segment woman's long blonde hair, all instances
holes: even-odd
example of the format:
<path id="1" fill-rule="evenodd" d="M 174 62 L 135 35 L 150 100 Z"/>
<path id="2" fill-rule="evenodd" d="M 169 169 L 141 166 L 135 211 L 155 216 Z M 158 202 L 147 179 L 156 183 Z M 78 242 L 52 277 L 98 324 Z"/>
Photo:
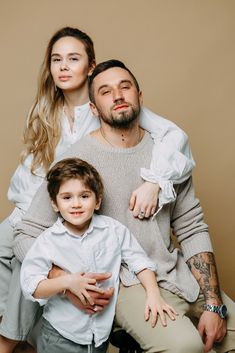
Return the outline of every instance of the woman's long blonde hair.
<path id="1" fill-rule="evenodd" d="M 92 67 L 95 63 L 95 55 L 93 43 L 90 37 L 85 33 L 76 28 L 64 27 L 55 33 L 49 42 L 47 47 L 45 56 L 39 75 L 37 95 L 36 96 L 35 101 L 29 113 L 23 135 L 23 142 L 25 146 L 21 158 L 21 163 L 25 160 L 29 154 L 33 154 L 33 161 L 31 167 L 31 172 L 34 173 L 37 168 L 42 166 L 46 172 L 54 159 L 55 149 L 61 137 L 61 119 L 62 109 L 64 102 L 64 98 L 62 90 L 55 86 L 50 70 L 51 58 L 51 54 L 53 46 L 60 38 L 69 36 L 74 37 L 81 41 L 84 45 L 88 56 L 89 66 Z"/>

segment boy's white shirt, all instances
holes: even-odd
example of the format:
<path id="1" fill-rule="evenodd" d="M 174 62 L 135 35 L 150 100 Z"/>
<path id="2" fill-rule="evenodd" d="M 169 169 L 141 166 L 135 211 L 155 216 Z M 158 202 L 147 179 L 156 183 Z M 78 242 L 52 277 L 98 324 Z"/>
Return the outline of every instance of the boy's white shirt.
<path id="1" fill-rule="evenodd" d="M 95 345 L 98 346 L 107 340 L 111 329 L 114 316 L 119 284 L 119 274 L 121 264 L 125 263 L 134 276 L 137 273 L 146 268 L 156 272 L 156 264 L 149 259 L 135 238 L 126 227 L 119 222 L 110 217 L 98 215 L 94 215 L 88 229 L 82 237 L 73 234 L 65 228 L 60 219 L 50 228 L 43 232 L 34 243 L 27 254 L 22 264 L 21 273 L 21 286 L 26 299 L 36 301 L 45 306 L 43 315 L 58 332 L 63 336 L 77 343 L 84 344 L 90 344 L 94 337 Z M 105 281 L 105 287 L 115 287 L 114 296 L 105 310 L 101 313 L 91 315 L 79 310 L 72 305 L 67 298 L 60 295 L 54 296 L 48 299 L 35 299 L 32 295 L 40 281 L 46 279 L 53 264 L 57 265 L 66 271 L 73 273 L 80 272 L 112 272 L 112 277 Z"/>
<path id="2" fill-rule="evenodd" d="M 192 170 L 195 165 L 188 142 L 188 137 L 183 131 L 172 122 L 157 115 L 146 108 L 142 107 L 140 115 L 140 126 L 150 132 L 155 144 L 152 155 L 152 161 L 149 169 L 141 169 L 140 174 L 143 179 L 154 183 L 158 182 L 160 187 L 158 210 L 165 204 L 175 200 L 175 193 L 173 184 L 181 183 L 187 179 L 191 174 Z M 19 165 L 11 179 L 8 195 L 8 200 L 14 202 L 16 207 L 9 219 L 13 226 L 20 220 L 21 216 L 28 208 L 36 192 L 40 186 L 45 176 L 45 172 L 42 168 L 38 168 L 33 176 L 30 170 L 32 162 L 32 155 L 28 155 L 24 163 Z M 75 142 L 85 135 L 99 128 L 100 124 L 99 119 L 93 116 L 88 103 L 81 106 L 75 107 L 75 116 L 73 132 L 71 132 L 67 118 L 63 112 L 61 121 L 62 127 L 62 135 L 55 153 L 55 160 L 61 155 Z"/>

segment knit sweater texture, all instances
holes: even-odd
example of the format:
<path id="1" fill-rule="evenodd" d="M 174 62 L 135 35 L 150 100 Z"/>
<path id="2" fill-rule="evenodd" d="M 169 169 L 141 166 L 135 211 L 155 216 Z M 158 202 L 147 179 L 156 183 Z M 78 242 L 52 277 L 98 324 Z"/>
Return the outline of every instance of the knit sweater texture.
<path id="1" fill-rule="evenodd" d="M 190 302 L 194 302 L 197 298 L 200 290 L 199 285 L 187 266 L 186 261 L 193 256 L 202 252 L 213 252 L 207 226 L 203 220 L 203 214 L 199 201 L 195 196 L 191 177 L 185 182 L 175 187 L 177 195 L 176 202 L 164 206 L 155 218 L 141 220 L 134 218 L 129 208 L 129 202 L 132 192 L 143 183 L 140 176 L 140 168 L 149 167 L 153 145 L 150 135 L 146 132 L 144 138 L 137 146 L 130 148 L 113 148 L 102 144 L 95 138 L 91 136 L 86 136 L 72 146 L 60 159 L 71 157 L 78 157 L 93 165 L 101 175 L 105 186 L 105 191 L 100 213 L 115 218 L 128 227 L 137 239 L 148 255 L 157 265 L 157 279 L 160 286 L 184 298 Z M 37 236 L 56 221 L 57 215 L 52 209 L 47 190 L 47 185 L 45 181 L 34 198 L 28 211 L 16 228 L 16 236 L 14 244 L 14 251 L 17 258 L 21 261 Z M 120 275 L 122 283 L 127 286 L 137 284 L 138 280 L 123 265 Z M 176 237 L 179 244 L 179 248 L 174 245 L 172 238 L 172 234 Z"/>

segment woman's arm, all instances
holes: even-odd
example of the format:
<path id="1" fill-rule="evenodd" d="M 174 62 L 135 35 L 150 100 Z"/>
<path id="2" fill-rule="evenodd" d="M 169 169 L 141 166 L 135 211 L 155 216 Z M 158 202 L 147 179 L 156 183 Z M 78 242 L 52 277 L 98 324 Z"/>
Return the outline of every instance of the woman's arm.
<path id="1" fill-rule="evenodd" d="M 150 132 L 154 142 L 154 146 L 152 154 L 152 160 L 149 169 L 142 168 L 140 172 L 143 179 L 153 185 L 151 186 L 145 182 L 136 190 L 133 193 L 130 200 L 130 207 L 133 211 L 133 216 L 138 216 L 142 211 L 145 217 L 147 218 L 156 211 L 158 200 L 158 210 L 160 210 L 164 204 L 171 202 L 175 200 L 175 196 L 174 184 L 178 184 L 181 183 L 190 177 L 192 170 L 195 165 L 189 144 L 187 135 L 178 127 L 174 123 L 155 114 L 146 108 L 142 108 L 140 116 L 140 126 Z"/>

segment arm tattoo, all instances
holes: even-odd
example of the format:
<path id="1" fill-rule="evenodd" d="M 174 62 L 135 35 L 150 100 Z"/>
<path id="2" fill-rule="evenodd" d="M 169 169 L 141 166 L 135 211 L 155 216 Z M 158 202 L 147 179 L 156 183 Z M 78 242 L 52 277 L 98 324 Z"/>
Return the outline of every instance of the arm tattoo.
<path id="1" fill-rule="evenodd" d="M 206 301 L 212 304 L 216 305 L 220 305 L 222 302 L 217 272 L 214 256 L 212 253 L 200 253 L 190 258 L 187 262 L 190 270 L 198 282 L 203 293 Z"/>

